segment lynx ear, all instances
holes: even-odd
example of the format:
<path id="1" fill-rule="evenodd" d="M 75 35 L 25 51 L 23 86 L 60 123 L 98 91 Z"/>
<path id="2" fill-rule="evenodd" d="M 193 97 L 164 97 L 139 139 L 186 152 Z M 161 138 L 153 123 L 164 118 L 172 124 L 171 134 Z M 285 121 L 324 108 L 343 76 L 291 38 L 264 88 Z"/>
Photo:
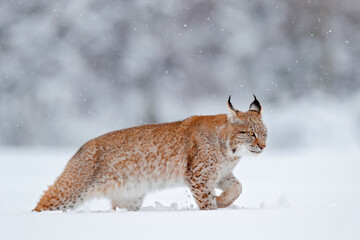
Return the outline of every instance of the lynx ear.
<path id="1" fill-rule="evenodd" d="M 241 121 L 238 116 L 238 115 L 236 114 L 240 112 L 234 108 L 231 102 L 231 95 L 230 95 L 227 103 L 228 105 L 228 119 L 230 122 L 230 123 L 234 124 L 238 123 L 239 125 L 241 122 Z"/>
<path id="2" fill-rule="evenodd" d="M 249 111 L 253 111 L 258 113 L 261 114 L 262 108 L 259 101 L 257 99 L 255 95 L 253 93 L 254 99 L 254 101 L 250 104 Z"/>

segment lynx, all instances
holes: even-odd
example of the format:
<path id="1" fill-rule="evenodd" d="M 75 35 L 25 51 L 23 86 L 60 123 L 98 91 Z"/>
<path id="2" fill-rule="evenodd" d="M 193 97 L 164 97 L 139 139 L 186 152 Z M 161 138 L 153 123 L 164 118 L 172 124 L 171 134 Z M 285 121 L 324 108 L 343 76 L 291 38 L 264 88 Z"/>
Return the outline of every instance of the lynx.
<path id="1" fill-rule="evenodd" d="M 231 103 L 231 95 L 228 100 L 228 114 L 222 114 L 211 116 L 193 116 L 182 121 L 159 124 L 145 125 L 108 133 L 85 143 L 69 161 L 63 172 L 42 196 L 34 211 L 59 210 L 65 210 L 75 208 L 85 201 L 97 197 L 106 197 L 110 199 L 113 208 L 124 208 L 130 211 L 139 210 L 146 194 L 155 190 L 174 186 L 185 185 L 189 187 L 200 210 L 210 210 L 229 207 L 242 192 L 242 185 L 232 173 L 241 156 L 247 152 L 258 154 L 266 147 L 267 130 L 261 119 L 261 106 L 254 94 L 254 99 L 247 112 L 242 112 L 235 109 Z M 216 197 L 215 188 L 222 190 L 220 195 Z"/>

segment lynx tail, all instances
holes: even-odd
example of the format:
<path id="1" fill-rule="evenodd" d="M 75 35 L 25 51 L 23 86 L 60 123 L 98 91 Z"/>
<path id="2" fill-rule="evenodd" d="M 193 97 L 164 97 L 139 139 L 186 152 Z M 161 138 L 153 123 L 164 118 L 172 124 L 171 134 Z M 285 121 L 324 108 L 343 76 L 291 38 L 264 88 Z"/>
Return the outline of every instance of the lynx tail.
<path id="1" fill-rule="evenodd" d="M 66 166 L 62 174 L 58 178 L 52 186 L 46 191 L 44 193 L 37 205 L 33 211 L 60 210 L 65 210 L 74 208 L 83 202 L 91 187 L 98 168 L 96 153 L 92 154 L 88 152 L 82 152 L 82 147 L 71 159 Z"/>

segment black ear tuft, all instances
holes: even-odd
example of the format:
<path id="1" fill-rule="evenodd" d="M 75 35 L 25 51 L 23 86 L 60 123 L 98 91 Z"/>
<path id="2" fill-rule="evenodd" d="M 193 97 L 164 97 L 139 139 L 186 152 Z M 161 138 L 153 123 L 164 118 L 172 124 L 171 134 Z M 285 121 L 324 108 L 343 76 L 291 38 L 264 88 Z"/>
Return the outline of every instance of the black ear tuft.
<path id="1" fill-rule="evenodd" d="M 250 111 L 254 111 L 260 114 L 262 109 L 262 108 L 259 101 L 257 99 L 255 95 L 253 93 L 254 99 L 254 100 L 250 105 L 249 109 Z"/>
<path id="2" fill-rule="evenodd" d="M 236 112 L 236 111 L 233 106 L 231 102 L 231 95 L 229 95 L 228 104 L 228 105 L 230 108 L 232 110 Z"/>

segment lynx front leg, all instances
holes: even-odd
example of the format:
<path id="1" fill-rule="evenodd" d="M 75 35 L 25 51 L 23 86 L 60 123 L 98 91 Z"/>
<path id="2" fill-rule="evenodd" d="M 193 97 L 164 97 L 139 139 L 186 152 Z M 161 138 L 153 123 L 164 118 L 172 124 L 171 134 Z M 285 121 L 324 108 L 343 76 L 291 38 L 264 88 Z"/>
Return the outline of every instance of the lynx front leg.
<path id="1" fill-rule="evenodd" d="M 195 180 L 191 185 L 190 187 L 191 191 L 200 210 L 213 210 L 217 209 L 215 193 L 213 188 L 209 187 L 202 183 L 197 183 Z"/>
<path id="2" fill-rule="evenodd" d="M 219 157 L 220 159 L 220 155 L 215 152 L 203 151 L 205 152 L 199 151 L 198 155 L 194 157 L 194 158 L 189 167 L 187 174 L 187 180 L 192 193 L 198 206 L 202 210 L 212 210 L 217 209 L 215 190 Z"/>
<path id="3" fill-rule="evenodd" d="M 217 186 L 219 189 L 223 190 L 222 194 L 220 196 L 216 197 L 217 206 L 220 208 L 225 208 L 229 206 L 238 198 L 242 191 L 242 184 L 237 180 L 233 174 L 231 174 L 221 179 Z"/>

